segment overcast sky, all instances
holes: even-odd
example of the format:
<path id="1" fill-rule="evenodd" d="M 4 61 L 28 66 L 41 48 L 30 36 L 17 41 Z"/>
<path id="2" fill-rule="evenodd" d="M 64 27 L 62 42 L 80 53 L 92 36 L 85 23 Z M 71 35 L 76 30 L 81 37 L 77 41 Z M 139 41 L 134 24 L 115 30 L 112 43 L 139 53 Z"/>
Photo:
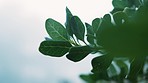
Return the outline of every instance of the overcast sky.
<path id="1" fill-rule="evenodd" d="M 95 57 L 92 55 L 88 56 L 88 57 L 80 62 L 76 63 L 72 62 L 68 60 L 64 57 L 58 58 L 56 58 L 45 56 L 38 52 L 38 49 L 40 42 L 44 40 L 44 37 L 48 37 L 48 35 L 45 30 L 45 20 L 48 18 L 52 18 L 62 23 L 63 25 L 65 22 L 65 10 L 66 6 L 69 8 L 74 15 L 78 15 L 82 20 L 84 22 L 92 23 L 91 22 L 95 17 L 100 17 L 112 10 L 112 6 L 111 1 L 113 0 L 0 0 L 0 39 L 0 83 L 64 83 L 63 80 L 67 80 L 68 82 L 69 83 L 82 83 L 82 82 L 79 78 L 80 73 L 81 74 L 87 74 L 90 72 L 91 66 L 90 62 L 91 62 L 92 57 Z"/>

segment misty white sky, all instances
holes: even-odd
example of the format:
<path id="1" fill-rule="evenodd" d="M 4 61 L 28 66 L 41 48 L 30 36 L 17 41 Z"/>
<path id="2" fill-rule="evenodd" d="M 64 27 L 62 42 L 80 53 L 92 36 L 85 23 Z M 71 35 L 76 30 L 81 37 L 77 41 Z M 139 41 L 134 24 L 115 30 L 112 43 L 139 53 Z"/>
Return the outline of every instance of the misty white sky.
<path id="1" fill-rule="evenodd" d="M 95 17 L 100 17 L 112 10 L 112 6 L 111 1 L 113 0 L 0 0 L 0 39 L 0 83 L 65 83 L 61 81 L 64 80 L 68 80 L 68 83 L 82 83 L 82 82 L 79 78 L 80 73 L 81 74 L 85 74 L 89 73 L 91 68 L 91 64 L 90 63 L 93 56 L 90 55 L 80 62 L 76 63 L 72 62 L 68 60 L 64 57 L 58 58 L 56 58 L 45 56 L 38 52 L 38 48 L 41 41 L 43 41 L 45 36 L 48 37 L 48 34 L 46 33 L 44 25 L 45 25 L 45 20 L 48 18 L 52 18 L 64 24 L 66 16 L 65 11 L 66 6 L 69 8 L 74 15 L 78 15 L 82 20 L 84 22 L 92 23 L 91 22 Z"/>

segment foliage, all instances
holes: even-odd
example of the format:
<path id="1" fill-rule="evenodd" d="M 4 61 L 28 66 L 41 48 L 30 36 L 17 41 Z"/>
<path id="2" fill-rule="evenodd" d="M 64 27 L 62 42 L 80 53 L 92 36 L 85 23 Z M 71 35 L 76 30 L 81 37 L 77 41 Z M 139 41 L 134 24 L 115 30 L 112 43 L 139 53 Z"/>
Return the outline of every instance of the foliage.
<path id="1" fill-rule="evenodd" d="M 119 83 L 123 83 L 128 81 L 132 83 L 140 82 L 142 80 L 146 82 L 147 80 L 148 82 L 148 68 L 146 71 L 146 69 L 148 62 L 148 57 L 147 59 L 148 53 L 148 25 L 147 27 L 148 19 L 148 0 L 113 0 L 112 3 L 114 7 L 114 8 L 109 14 L 105 14 L 102 18 L 96 18 L 93 20 L 91 25 L 87 23 L 84 25 L 80 18 L 77 16 L 72 14 L 70 10 L 66 7 L 66 21 L 65 26 L 64 26 L 58 22 L 50 18 L 46 20 L 45 26 L 48 34 L 49 34 L 50 38 L 47 38 L 40 44 L 39 51 L 45 55 L 55 57 L 60 57 L 66 55 L 67 59 L 76 62 L 80 61 L 86 57 L 87 55 L 96 53 L 98 52 L 102 54 L 97 56 L 91 61 L 92 67 L 91 74 L 87 75 L 80 75 L 80 77 L 88 83 L 96 83 L 113 81 Z"/>

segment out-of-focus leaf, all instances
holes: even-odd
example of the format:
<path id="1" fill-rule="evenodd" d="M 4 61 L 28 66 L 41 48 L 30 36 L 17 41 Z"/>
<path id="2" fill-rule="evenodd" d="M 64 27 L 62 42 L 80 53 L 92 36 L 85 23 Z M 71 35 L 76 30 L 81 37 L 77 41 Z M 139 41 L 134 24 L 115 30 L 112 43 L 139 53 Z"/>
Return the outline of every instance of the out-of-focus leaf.
<path id="1" fill-rule="evenodd" d="M 110 65 L 112 61 L 113 58 L 110 57 L 113 55 L 107 54 L 106 55 L 100 56 L 93 59 L 91 63 L 93 68 L 92 71 L 94 73 L 99 73 L 103 71 L 107 70 L 107 69 Z"/>
<path id="2" fill-rule="evenodd" d="M 109 77 L 115 76 L 118 75 L 117 71 L 113 64 L 111 64 L 107 70 L 108 72 Z"/>
<path id="3" fill-rule="evenodd" d="M 90 44 L 94 44 L 94 33 L 93 29 L 91 25 L 87 23 L 85 23 L 87 30 L 87 40 Z"/>
<path id="4" fill-rule="evenodd" d="M 128 79 L 133 83 L 136 83 L 137 82 L 137 78 L 139 74 L 139 73 L 141 70 L 141 68 L 143 72 L 144 61 L 145 63 L 145 57 L 141 56 L 139 59 L 139 57 L 135 57 L 131 63 L 130 67 L 130 71 L 128 75 Z"/>
<path id="5" fill-rule="evenodd" d="M 130 0 L 132 4 L 136 7 L 138 7 L 143 4 L 140 2 L 144 0 Z"/>
<path id="6" fill-rule="evenodd" d="M 40 44 L 39 51 L 45 55 L 51 56 L 54 57 L 60 57 L 67 53 L 69 51 L 70 47 L 72 47 L 70 43 L 66 41 L 44 41 Z"/>
<path id="7" fill-rule="evenodd" d="M 104 18 L 102 19 L 109 23 L 111 23 L 111 18 L 110 14 L 106 14 L 102 17 Z"/>
<path id="8" fill-rule="evenodd" d="M 107 73 L 106 69 L 105 71 L 100 73 L 96 73 L 85 75 L 80 75 L 80 78 L 84 80 L 85 82 L 86 80 L 86 83 L 105 83 L 103 81 L 100 80 L 104 80 L 105 82 L 106 83 L 107 82 L 108 83 L 110 82 L 105 81 L 105 80 L 109 80 L 109 78 L 107 74 Z"/>
<path id="9" fill-rule="evenodd" d="M 92 74 L 88 74 L 90 75 L 80 75 L 81 80 L 82 79 L 87 83 L 96 83 L 95 80 L 92 79 Z"/>
<path id="10" fill-rule="evenodd" d="M 47 18 L 45 25 L 47 32 L 52 39 L 56 41 L 68 41 L 68 37 L 69 38 L 66 30 L 63 25 L 56 21 L 50 18 L 48 20 Z"/>
<path id="11" fill-rule="evenodd" d="M 70 53 L 66 55 L 67 58 L 72 61 L 77 62 L 85 58 L 88 54 L 92 52 L 91 48 L 88 46 L 79 46 L 77 47 L 72 47 L 69 52 Z"/>
<path id="12" fill-rule="evenodd" d="M 72 14 L 70 10 L 66 7 L 66 21 L 65 26 L 66 24 L 66 29 L 68 33 L 71 37 L 73 37 L 73 33 L 72 29 L 70 25 L 70 21 L 73 15 Z"/>
<path id="13" fill-rule="evenodd" d="M 120 69 L 120 77 L 121 79 L 125 78 L 129 71 L 128 69 L 128 65 L 124 62 L 126 61 L 120 60 L 116 60 L 115 62 Z"/>
<path id="14" fill-rule="evenodd" d="M 82 22 L 78 16 L 73 16 L 71 19 L 70 23 L 70 27 L 71 27 L 73 32 L 77 39 L 84 41 L 85 28 Z"/>

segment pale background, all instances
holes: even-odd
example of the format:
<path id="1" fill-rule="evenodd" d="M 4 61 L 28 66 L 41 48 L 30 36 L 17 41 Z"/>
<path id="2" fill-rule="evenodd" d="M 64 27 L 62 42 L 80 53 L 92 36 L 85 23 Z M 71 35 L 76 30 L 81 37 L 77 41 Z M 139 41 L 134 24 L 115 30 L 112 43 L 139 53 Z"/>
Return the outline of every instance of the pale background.
<path id="1" fill-rule="evenodd" d="M 65 10 L 66 6 L 69 8 L 74 15 L 78 15 L 82 20 L 84 22 L 92 23 L 91 22 L 95 17 L 100 17 L 112 10 L 112 6 L 111 1 L 113 0 L 0 0 L 0 83 L 83 83 L 83 82 L 79 77 L 80 74 L 86 74 L 90 73 L 91 65 L 90 63 L 93 56 L 94 55 L 90 55 L 80 62 L 76 63 L 70 61 L 65 58 L 65 56 L 60 58 L 56 58 L 45 56 L 38 52 L 38 49 L 40 42 L 44 40 L 44 37 L 48 37 L 48 34 L 46 33 L 44 25 L 45 25 L 45 20 L 48 18 L 52 18 L 62 23 L 63 25 L 65 22 L 65 17 L 66 19 Z"/>

